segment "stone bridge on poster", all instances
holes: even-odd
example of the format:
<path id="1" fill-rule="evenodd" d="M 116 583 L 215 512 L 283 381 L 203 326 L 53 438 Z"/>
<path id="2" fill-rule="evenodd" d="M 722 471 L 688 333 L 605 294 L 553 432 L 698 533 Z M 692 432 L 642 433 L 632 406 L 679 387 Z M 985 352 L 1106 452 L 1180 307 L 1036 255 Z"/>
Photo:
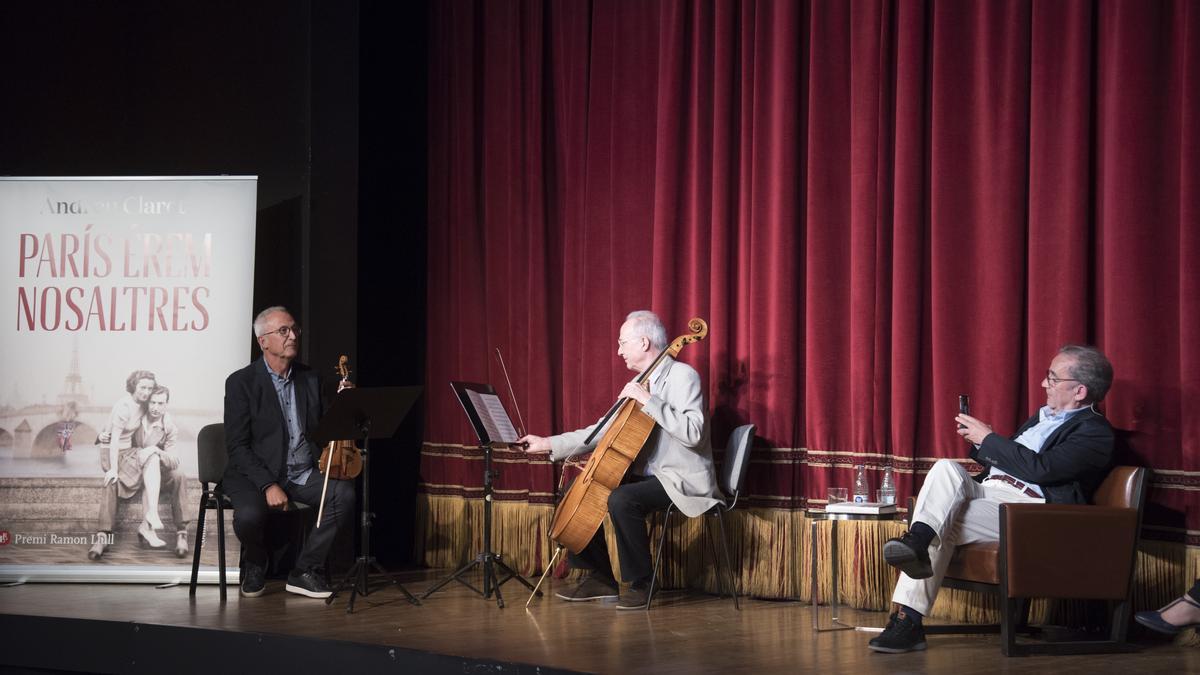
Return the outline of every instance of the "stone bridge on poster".
<path id="1" fill-rule="evenodd" d="M 78 344 L 72 348 L 71 360 L 55 403 L 46 402 L 30 404 L 11 400 L 11 405 L 0 407 L 0 457 L 15 460 L 47 460 L 61 457 L 64 451 L 59 436 L 69 434 L 72 446 L 94 446 L 100 430 L 107 426 L 116 397 L 106 405 L 93 405 L 85 391 L 80 369 Z M 221 411 L 174 408 L 168 404 L 168 413 L 178 429 L 177 443 L 194 446 L 200 428 L 206 424 L 220 421 Z"/>
<path id="2" fill-rule="evenodd" d="M 4 453 L 14 459 L 53 458 L 63 453 L 58 436 L 69 427 L 73 445 L 93 445 L 100 430 L 107 426 L 112 406 L 76 405 L 69 408 L 60 404 L 39 404 L 0 411 L 0 448 L 11 448 L 11 454 Z M 179 429 L 179 442 L 194 443 L 200 427 L 219 420 L 219 412 L 169 408 L 168 412 Z"/>

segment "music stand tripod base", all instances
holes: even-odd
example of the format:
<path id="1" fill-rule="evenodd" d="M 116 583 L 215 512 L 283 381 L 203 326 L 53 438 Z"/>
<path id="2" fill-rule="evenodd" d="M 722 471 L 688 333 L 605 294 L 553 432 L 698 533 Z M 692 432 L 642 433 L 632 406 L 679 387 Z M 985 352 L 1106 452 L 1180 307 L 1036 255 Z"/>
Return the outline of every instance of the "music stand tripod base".
<path id="1" fill-rule="evenodd" d="M 360 595 L 366 597 L 372 593 L 369 584 L 369 576 L 372 570 L 382 574 L 386 577 L 386 584 L 395 584 L 412 604 L 421 605 L 420 601 L 370 554 L 370 534 L 372 514 L 369 510 L 369 498 L 370 460 L 369 441 L 364 437 L 363 462 L 363 495 L 360 518 L 363 544 L 362 554 L 357 557 L 353 565 L 339 584 L 325 600 L 326 605 L 330 605 L 343 589 L 350 588 L 346 613 L 353 613 L 356 597 Z"/>
<path id="2" fill-rule="evenodd" d="M 421 387 L 377 387 L 349 389 L 338 394 L 313 436 L 319 447 L 332 440 L 357 438 L 363 441 L 362 498 L 360 504 L 361 548 L 354 564 L 339 584 L 324 601 L 328 606 L 346 588 L 350 589 L 346 613 L 353 613 L 356 596 L 370 596 L 369 576 L 372 570 L 385 575 L 388 584 L 395 584 L 412 604 L 420 606 L 421 602 L 371 555 L 371 534 L 373 514 L 370 509 L 370 437 L 391 437 L 421 391 Z"/>
<path id="3" fill-rule="evenodd" d="M 515 579 L 532 592 L 536 591 L 532 584 L 503 562 L 500 555 L 491 550 L 491 512 L 493 488 L 492 483 L 495 473 L 492 469 L 492 449 L 489 444 L 479 446 L 484 454 L 484 520 L 483 549 L 473 560 L 444 578 L 424 593 L 421 598 L 426 599 L 452 581 L 456 581 L 486 599 L 494 593 L 498 607 L 503 608 L 505 604 L 501 592 L 500 587 L 509 580 Z M 477 566 L 482 566 L 483 576 L 483 589 L 478 588 L 463 578 L 465 574 L 473 570 Z M 502 571 L 506 576 L 500 579 L 498 571 Z"/>
<path id="4" fill-rule="evenodd" d="M 385 576 L 387 580 L 385 585 L 390 584 L 395 584 L 413 605 L 420 605 L 420 600 L 410 592 L 388 571 L 379 564 L 373 556 L 359 556 L 354 564 L 334 591 L 324 600 L 327 605 L 331 604 L 340 592 L 349 586 L 350 590 L 346 612 L 353 613 L 356 596 L 368 596 L 372 591 L 369 586 L 369 575 L 372 570 Z"/>

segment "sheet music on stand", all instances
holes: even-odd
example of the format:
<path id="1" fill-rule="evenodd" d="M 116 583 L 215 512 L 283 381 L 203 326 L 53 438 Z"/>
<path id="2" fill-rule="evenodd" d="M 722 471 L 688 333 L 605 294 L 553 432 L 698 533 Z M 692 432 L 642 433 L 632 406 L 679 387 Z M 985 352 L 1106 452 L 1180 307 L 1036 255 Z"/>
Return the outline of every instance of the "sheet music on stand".
<path id="1" fill-rule="evenodd" d="M 518 438 L 517 432 L 498 395 L 481 393 L 468 389 L 467 394 L 473 403 L 489 438 L 494 442 L 515 443 Z"/>
<path id="2" fill-rule="evenodd" d="M 465 382 L 450 382 L 482 445 L 516 443 L 519 436 L 502 402 L 492 387 L 484 384 Z"/>

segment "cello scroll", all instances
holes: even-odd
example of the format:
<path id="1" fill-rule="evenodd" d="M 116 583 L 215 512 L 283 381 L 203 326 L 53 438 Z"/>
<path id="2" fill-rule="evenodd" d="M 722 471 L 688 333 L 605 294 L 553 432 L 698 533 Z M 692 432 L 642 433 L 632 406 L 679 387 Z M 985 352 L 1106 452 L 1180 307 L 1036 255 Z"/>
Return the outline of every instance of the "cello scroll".
<path id="1" fill-rule="evenodd" d="M 676 357 L 682 348 L 687 345 L 705 339 L 708 333 L 708 327 L 706 322 L 703 318 L 696 317 L 688 321 L 688 329 L 690 333 L 677 337 L 665 350 L 672 358 Z"/>

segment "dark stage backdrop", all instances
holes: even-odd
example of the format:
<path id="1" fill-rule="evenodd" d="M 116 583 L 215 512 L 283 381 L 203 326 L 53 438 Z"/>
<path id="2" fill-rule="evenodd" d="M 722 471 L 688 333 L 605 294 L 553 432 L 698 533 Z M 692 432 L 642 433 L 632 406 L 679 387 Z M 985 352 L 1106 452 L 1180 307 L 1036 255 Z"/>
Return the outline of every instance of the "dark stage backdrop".
<path id="1" fill-rule="evenodd" d="M 1116 367 L 1116 383 L 1102 408 L 1122 434 L 1121 461 L 1155 468 L 1147 536 L 1200 543 L 1200 414 L 1189 405 L 1200 389 L 1200 186 L 1200 6 L 1193 2 L 481 2 L 434 2 L 431 15 L 428 398 L 422 478 L 427 496 L 477 496 L 481 477 L 469 427 L 448 385 L 451 378 L 503 383 L 493 348 L 502 347 L 529 432 L 547 434 L 578 428 L 603 414 L 628 376 L 615 354 L 617 330 L 626 312 L 646 307 L 662 315 L 673 338 L 695 314 L 709 320 L 710 338 L 681 354 L 705 379 L 718 447 L 737 423 L 757 423 L 760 437 L 748 483 L 752 505 L 788 510 L 824 500 L 828 485 L 850 486 L 853 463 L 897 466 L 901 499 L 913 494 L 932 461 L 967 455 L 953 423 L 958 393 L 970 393 L 973 413 L 1007 434 L 1045 401 L 1039 384 L 1059 344 L 1094 343 L 1108 353 Z M 549 501 L 554 470 L 506 452 L 499 499 Z"/>
<path id="2" fill-rule="evenodd" d="M 253 301 L 256 308 L 282 303 L 291 307 L 305 328 L 302 358 L 321 373 L 331 373 L 339 354 L 350 355 L 355 381 L 363 386 L 419 384 L 423 376 L 424 312 L 426 2 L 271 0 L 208 0 L 204 3 L 145 0 L 97 3 L 45 0 L 35 3 L 6 3 L 0 11 L 0 61 L 5 63 L 4 105 L 0 105 L 0 175 L 30 176 L 251 174 L 259 176 L 257 239 Z M 372 551 L 390 566 L 409 561 L 422 416 L 418 410 L 392 441 L 374 443 L 372 508 L 378 514 Z M 246 316 L 246 363 L 258 355 Z M 353 558 L 349 539 L 342 557 Z M 15 386 L 0 372 L 0 385 Z M 46 375 L 61 382 L 64 371 Z M 219 383 L 228 373 L 212 373 Z"/>

